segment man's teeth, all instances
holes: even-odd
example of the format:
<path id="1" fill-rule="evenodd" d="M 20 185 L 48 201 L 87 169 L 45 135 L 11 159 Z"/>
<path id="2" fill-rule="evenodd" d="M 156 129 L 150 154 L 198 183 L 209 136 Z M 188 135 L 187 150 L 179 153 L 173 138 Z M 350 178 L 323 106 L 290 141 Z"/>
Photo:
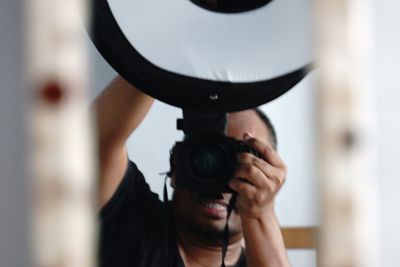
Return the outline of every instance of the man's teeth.
<path id="1" fill-rule="evenodd" d="M 209 208 L 220 210 L 226 210 L 226 206 L 218 203 L 214 203 L 210 202 L 212 203 L 204 203 L 204 207 L 205 206 Z"/>

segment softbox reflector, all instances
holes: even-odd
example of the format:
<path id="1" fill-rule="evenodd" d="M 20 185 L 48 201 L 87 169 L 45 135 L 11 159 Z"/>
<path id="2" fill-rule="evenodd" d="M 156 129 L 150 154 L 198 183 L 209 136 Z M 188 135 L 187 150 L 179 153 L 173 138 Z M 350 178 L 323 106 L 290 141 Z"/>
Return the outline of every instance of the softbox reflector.
<path id="1" fill-rule="evenodd" d="M 290 89 L 305 76 L 312 58 L 311 17 L 311 0 L 278 0 L 268 1 L 252 10 L 229 12 L 220 12 L 204 8 L 192 1 L 186 0 L 93 0 L 93 8 L 92 39 L 100 52 L 113 68 L 127 80 L 141 90 L 158 99 L 169 104 L 184 108 L 217 110 L 229 112 L 257 106 L 276 98 Z"/>

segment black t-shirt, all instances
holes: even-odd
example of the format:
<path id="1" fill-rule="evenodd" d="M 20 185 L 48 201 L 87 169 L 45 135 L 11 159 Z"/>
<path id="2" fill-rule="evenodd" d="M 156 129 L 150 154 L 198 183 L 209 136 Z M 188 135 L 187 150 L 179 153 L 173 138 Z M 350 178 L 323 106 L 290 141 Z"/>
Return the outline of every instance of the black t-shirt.
<path id="1" fill-rule="evenodd" d="M 100 237 L 100 267 L 184 267 L 183 261 L 179 254 L 176 236 L 176 232 L 174 220 L 169 206 L 160 201 L 157 194 L 153 193 L 150 189 L 143 176 L 134 163 L 130 161 L 128 168 L 121 183 L 111 199 L 103 208 L 100 213 L 101 226 Z M 235 267 L 246 267 L 245 261 L 244 252 Z"/>

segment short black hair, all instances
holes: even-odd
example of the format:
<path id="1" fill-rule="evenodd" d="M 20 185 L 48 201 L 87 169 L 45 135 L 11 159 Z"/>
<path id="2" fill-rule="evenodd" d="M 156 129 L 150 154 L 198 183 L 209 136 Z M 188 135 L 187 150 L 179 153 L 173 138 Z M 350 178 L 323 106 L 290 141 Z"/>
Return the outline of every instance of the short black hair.
<path id="1" fill-rule="evenodd" d="M 267 115 L 258 107 L 253 109 L 259 117 L 264 123 L 268 130 L 272 139 L 273 144 L 275 151 L 277 148 L 278 143 L 277 140 L 277 135 L 275 129 Z"/>

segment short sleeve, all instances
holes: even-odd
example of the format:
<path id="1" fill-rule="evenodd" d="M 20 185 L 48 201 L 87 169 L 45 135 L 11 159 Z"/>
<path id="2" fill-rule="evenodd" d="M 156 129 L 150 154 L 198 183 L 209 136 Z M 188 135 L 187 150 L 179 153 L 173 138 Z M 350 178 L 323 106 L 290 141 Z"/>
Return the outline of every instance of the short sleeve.
<path id="1" fill-rule="evenodd" d="M 149 186 L 145 181 L 144 176 L 133 162 L 129 161 L 126 172 L 120 184 L 112 197 L 100 212 L 100 229 L 99 266 L 104 267 L 125 267 L 132 266 L 145 267 L 174 266 L 184 266 L 177 263 L 182 262 L 177 247 L 175 225 L 170 207 L 159 200 L 158 194 L 152 193 Z"/>
<path id="2" fill-rule="evenodd" d="M 151 192 L 149 185 L 146 182 L 143 175 L 132 161 L 129 161 L 126 172 L 120 184 L 112 197 L 100 211 L 101 233 L 101 243 L 106 246 L 112 245 L 114 242 L 118 242 L 119 237 L 125 233 L 129 228 L 134 229 L 138 232 L 145 227 L 148 227 L 149 222 L 159 219 L 156 217 L 160 216 L 158 212 L 153 212 L 161 209 L 162 203 L 159 199 L 157 194 Z"/>
<path id="3" fill-rule="evenodd" d="M 146 194 L 152 194 L 148 185 L 145 181 L 143 174 L 140 172 L 135 163 L 129 160 L 128 164 L 127 169 L 121 182 L 111 198 L 101 210 L 100 213 L 100 217 L 102 221 L 106 221 L 118 219 L 118 218 L 122 219 L 123 215 L 126 211 L 132 208 L 135 202 L 145 197 Z"/>

